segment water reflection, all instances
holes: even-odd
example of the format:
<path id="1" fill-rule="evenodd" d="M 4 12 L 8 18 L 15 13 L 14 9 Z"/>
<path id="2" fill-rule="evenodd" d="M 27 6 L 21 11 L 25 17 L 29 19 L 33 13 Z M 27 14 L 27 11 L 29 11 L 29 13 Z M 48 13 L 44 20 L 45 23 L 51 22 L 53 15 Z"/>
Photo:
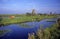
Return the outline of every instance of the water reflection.
<path id="1" fill-rule="evenodd" d="M 0 38 L 3 39 L 28 39 L 28 33 L 33 33 L 34 32 L 35 33 L 36 32 L 39 27 L 40 29 L 40 26 L 44 26 L 42 27 L 45 28 L 49 27 L 56 22 L 47 22 L 48 19 L 43 20 L 38 22 L 37 21 L 33 22 L 30 22 L 17 24 L 13 24 L 2 27 L 0 27 L 0 30 L 5 29 L 3 30 L 8 29 L 12 31 L 8 33 L 1 38 L 0 36 Z M 51 19 L 54 20 L 56 19 Z"/>

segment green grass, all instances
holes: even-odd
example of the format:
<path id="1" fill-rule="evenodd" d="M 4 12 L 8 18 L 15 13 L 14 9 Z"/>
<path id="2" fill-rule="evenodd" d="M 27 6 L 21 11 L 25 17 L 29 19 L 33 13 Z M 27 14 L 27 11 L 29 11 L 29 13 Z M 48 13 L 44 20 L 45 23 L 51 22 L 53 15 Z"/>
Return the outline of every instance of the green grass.
<path id="1" fill-rule="evenodd" d="M 3 18 L 3 19 L 1 23 L 6 24 L 17 23 L 25 22 L 34 21 L 38 21 L 39 19 L 39 21 L 43 19 L 49 18 L 53 18 L 57 16 L 51 16 L 45 15 L 47 16 L 42 15 L 38 15 L 30 16 L 22 15 L 18 18 L 16 18 L 16 17 L 12 19 L 10 18 Z"/>

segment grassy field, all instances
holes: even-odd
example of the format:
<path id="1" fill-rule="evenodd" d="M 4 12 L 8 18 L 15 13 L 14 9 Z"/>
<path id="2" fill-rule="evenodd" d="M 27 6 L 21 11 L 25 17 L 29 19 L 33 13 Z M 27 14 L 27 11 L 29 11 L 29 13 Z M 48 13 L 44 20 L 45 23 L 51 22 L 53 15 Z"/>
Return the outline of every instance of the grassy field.
<path id="1" fill-rule="evenodd" d="M 34 21 L 38 21 L 48 18 L 55 18 L 57 16 L 53 15 L 39 15 L 29 16 L 25 15 L 21 15 L 18 17 L 14 16 L 16 17 L 12 19 L 8 17 L 9 18 L 4 18 L 3 16 L 3 18 L 1 22 L 1 23 L 6 25 L 6 24 L 19 23 L 27 22 Z"/>

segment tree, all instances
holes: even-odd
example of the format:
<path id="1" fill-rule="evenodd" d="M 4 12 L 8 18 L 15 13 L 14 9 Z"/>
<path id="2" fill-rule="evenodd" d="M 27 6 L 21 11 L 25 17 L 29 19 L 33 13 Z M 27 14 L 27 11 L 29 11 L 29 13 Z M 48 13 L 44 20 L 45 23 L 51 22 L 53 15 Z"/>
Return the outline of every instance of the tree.
<path id="1" fill-rule="evenodd" d="M 27 12 L 26 15 L 29 16 L 32 14 Z"/>
<path id="2" fill-rule="evenodd" d="M 57 22 L 60 27 L 60 18 L 59 19 L 58 17 Z"/>
<path id="3" fill-rule="evenodd" d="M 2 24 L 2 20 L 3 20 L 2 16 L 0 16 L 0 26 Z"/>
<path id="4" fill-rule="evenodd" d="M 2 16 L 0 16 L 0 24 L 2 20 Z"/>

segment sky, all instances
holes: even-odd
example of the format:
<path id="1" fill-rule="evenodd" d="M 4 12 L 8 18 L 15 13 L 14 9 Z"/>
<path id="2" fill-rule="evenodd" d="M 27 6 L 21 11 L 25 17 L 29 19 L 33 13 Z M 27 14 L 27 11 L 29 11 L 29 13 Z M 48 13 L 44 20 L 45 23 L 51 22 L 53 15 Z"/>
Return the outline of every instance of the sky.
<path id="1" fill-rule="evenodd" d="M 30 12 L 31 13 L 34 8 L 36 12 L 37 13 L 47 13 L 51 12 L 56 13 L 60 13 L 60 0 L 0 0 L 0 14 L 24 14 L 28 12 Z"/>

